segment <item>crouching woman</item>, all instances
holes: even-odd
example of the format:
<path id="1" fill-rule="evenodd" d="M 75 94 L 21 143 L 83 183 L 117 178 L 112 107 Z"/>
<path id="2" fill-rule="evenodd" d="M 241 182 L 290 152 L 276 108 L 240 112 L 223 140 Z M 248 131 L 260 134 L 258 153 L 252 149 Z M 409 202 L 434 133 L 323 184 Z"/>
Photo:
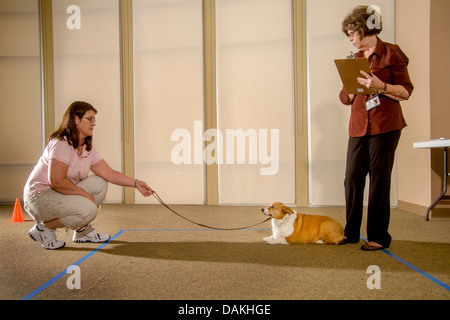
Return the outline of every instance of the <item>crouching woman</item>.
<path id="1" fill-rule="evenodd" d="M 55 230 L 59 228 L 68 228 L 74 230 L 73 241 L 78 243 L 83 242 L 105 242 L 111 238 L 108 234 L 101 233 L 89 225 L 96 218 L 99 207 L 105 198 L 108 186 L 108 182 L 122 186 L 136 188 L 144 196 L 150 196 L 154 191 L 143 181 L 136 180 L 112 169 L 96 150 L 92 144 L 92 136 L 96 121 L 97 110 L 89 103 L 78 101 L 71 104 L 65 113 L 60 127 L 50 137 L 49 142 L 38 162 L 31 173 L 24 188 L 24 208 L 32 216 L 36 223 L 28 233 L 33 240 L 40 242 L 45 249 L 57 249 L 65 246 L 65 242 L 57 240 Z M 95 175 L 88 175 L 91 170 Z"/>

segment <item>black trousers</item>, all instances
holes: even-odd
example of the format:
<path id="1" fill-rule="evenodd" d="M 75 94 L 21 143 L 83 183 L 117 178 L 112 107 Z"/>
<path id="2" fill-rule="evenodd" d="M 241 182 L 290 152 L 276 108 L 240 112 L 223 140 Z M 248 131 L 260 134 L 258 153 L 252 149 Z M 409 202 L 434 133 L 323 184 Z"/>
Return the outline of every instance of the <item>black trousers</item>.
<path id="1" fill-rule="evenodd" d="M 401 130 L 397 130 L 377 135 L 360 137 L 358 138 L 350 137 L 348 144 L 345 180 L 346 220 L 345 235 L 350 242 L 358 242 L 360 237 L 360 232 L 363 213 L 363 200 L 367 173 L 370 178 L 367 225 L 367 236 L 369 241 L 373 241 L 388 249 L 391 242 L 391 237 L 388 231 L 390 216 L 390 201 L 391 175 L 395 157 L 395 153 L 401 134 Z"/>

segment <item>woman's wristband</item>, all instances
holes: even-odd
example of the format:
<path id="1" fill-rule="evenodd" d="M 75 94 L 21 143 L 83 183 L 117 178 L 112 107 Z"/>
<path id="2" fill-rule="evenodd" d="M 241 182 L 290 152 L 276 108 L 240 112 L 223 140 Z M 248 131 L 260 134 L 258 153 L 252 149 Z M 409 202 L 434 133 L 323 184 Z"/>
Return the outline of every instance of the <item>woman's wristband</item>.
<path id="1" fill-rule="evenodd" d="M 138 180 L 136 178 L 134 181 L 134 188 L 138 187 L 137 186 L 137 184 Z"/>
<path id="2" fill-rule="evenodd" d="M 385 94 L 387 90 L 387 84 L 385 81 L 383 90 L 379 91 L 378 94 Z"/>

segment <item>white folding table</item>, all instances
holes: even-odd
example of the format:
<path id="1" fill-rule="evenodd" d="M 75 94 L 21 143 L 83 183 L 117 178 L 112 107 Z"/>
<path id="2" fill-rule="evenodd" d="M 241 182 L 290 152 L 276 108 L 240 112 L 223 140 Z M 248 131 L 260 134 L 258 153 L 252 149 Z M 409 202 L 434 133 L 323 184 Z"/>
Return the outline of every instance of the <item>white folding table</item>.
<path id="1" fill-rule="evenodd" d="M 427 141 L 425 142 L 415 142 L 413 146 L 415 149 L 426 148 L 434 149 L 435 148 L 444 148 L 444 182 L 443 191 L 439 197 L 435 200 L 427 210 L 426 215 L 426 221 L 429 221 L 429 215 L 431 211 L 436 205 L 439 201 L 444 200 L 450 200 L 450 196 L 446 195 L 447 189 L 447 180 L 450 175 L 448 171 L 448 167 L 447 163 L 448 159 L 448 149 L 450 146 L 450 139 L 441 138 L 441 139 Z"/>

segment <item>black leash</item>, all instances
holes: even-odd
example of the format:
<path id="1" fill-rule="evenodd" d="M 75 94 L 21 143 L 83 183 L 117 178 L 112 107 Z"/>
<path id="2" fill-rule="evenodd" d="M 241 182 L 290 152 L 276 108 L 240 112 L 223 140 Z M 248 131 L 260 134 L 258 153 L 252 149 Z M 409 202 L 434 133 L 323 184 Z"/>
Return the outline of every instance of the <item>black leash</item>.
<path id="1" fill-rule="evenodd" d="M 198 223 L 187 218 L 178 213 L 167 205 L 159 196 L 156 192 L 152 192 L 154 193 L 152 194 L 159 203 L 173 213 L 182 218 L 192 223 L 205 228 L 216 230 L 237 230 L 248 229 L 264 223 L 270 220 L 272 218 L 267 218 L 267 219 L 259 223 L 250 226 L 238 228 L 221 228 L 213 227 L 199 223 Z"/>

